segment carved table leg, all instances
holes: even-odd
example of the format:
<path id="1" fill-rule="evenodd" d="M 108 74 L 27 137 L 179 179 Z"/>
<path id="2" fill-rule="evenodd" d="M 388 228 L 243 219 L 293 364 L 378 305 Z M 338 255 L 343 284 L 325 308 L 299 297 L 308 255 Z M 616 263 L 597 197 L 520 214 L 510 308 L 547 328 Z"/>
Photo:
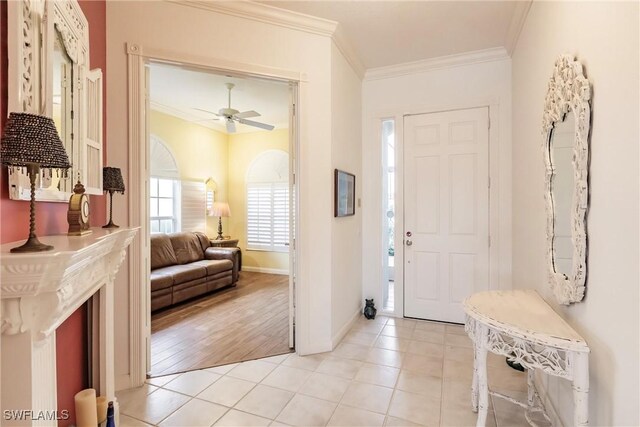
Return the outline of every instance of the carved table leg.
<path id="1" fill-rule="evenodd" d="M 478 344 L 474 342 L 474 355 L 473 366 L 472 387 L 471 400 L 473 412 L 478 412 L 478 373 L 477 350 L 476 346 Z"/>
<path id="2" fill-rule="evenodd" d="M 472 382 L 472 391 L 471 395 L 472 407 L 473 412 L 478 412 L 478 385 L 477 364 L 476 351 L 474 351 L 474 368 Z"/>
<path id="3" fill-rule="evenodd" d="M 529 409 L 533 407 L 535 402 L 534 401 L 535 392 L 534 381 L 535 370 L 531 368 L 527 368 L 527 390 L 528 392 L 527 401 L 529 408 Z"/>
<path id="4" fill-rule="evenodd" d="M 574 409 L 574 426 L 588 426 L 589 421 L 588 402 L 589 379 L 588 360 L 588 353 L 573 353 L 573 387 Z"/>
<path id="5" fill-rule="evenodd" d="M 488 399 L 489 394 L 488 390 L 487 367 L 486 363 L 487 359 L 487 352 L 488 330 L 486 326 L 479 324 L 476 330 L 474 347 L 475 351 L 474 375 L 477 379 L 478 409 L 477 427 L 485 427 L 489 406 Z"/>

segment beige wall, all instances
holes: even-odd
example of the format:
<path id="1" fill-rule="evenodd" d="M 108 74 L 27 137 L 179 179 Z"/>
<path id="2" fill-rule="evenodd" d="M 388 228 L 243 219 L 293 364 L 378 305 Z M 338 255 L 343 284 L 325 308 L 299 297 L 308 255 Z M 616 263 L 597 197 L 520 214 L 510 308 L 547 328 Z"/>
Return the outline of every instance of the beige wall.
<path id="1" fill-rule="evenodd" d="M 639 249 L 639 102 L 639 6 L 637 2 L 533 2 L 513 55 L 513 287 L 536 289 L 568 323 L 584 337 L 591 348 L 590 363 L 589 423 L 595 426 L 640 426 L 638 414 L 639 390 L 639 273 L 638 269 Z M 588 246 L 586 295 L 582 302 L 566 307 L 555 304 L 547 279 L 544 195 L 544 168 L 542 154 L 541 118 L 546 89 L 556 58 L 563 53 L 573 54 L 583 63 L 586 75 L 593 86 L 589 181 L 590 185 L 589 211 L 587 216 Z M 564 425 L 573 425 L 572 409 L 573 405 L 570 382 L 549 378 L 541 381 Z"/>
<path id="2" fill-rule="evenodd" d="M 171 115 L 152 110 L 150 117 L 150 133 L 159 137 L 169 148 L 176 160 L 181 179 L 205 182 L 210 176 L 217 183 L 217 189 L 215 195 L 216 200 L 226 201 L 228 197 L 228 143 L 226 134 L 186 121 Z M 207 217 L 207 235 L 213 237 L 217 235 L 218 218 Z M 223 219 L 223 229 L 228 233 L 227 219 Z"/>
<path id="3" fill-rule="evenodd" d="M 382 289 L 384 277 L 382 269 L 383 240 L 382 189 L 382 166 L 381 119 L 394 118 L 397 145 L 396 164 L 400 175 L 402 170 L 401 146 L 404 115 L 489 106 L 491 123 L 489 148 L 491 185 L 490 192 L 490 228 L 491 232 L 490 267 L 490 289 L 511 289 L 511 59 L 506 58 L 500 60 L 436 69 L 415 73 L 385 78 L 365 80 L 363 86 L 363 147 L 362 152 L 363 172 L 362 187 L 363 209 L 363 276 L 364 298 L 373 298 L 382 305 Z M 399 198 L 396 207 L 396 265 L 402 265 L 402 205 Z M 395 292 L 395 315 L 403 316 L 402 269 L 396 269 Z M 396 197 L 402 197 L 402 177 L 397 176 Z"/>
<path id="4" fill-rule="evenodd" d="M 362 86 L 360 79 L 354 72 L 336 46 L 333 43 L 331 60 L 332 84 L 331 92 L 332 100 L 332 125 L 331 129 L 332 167 L 343 170 L 356 175 L 356 207 L 354 216 L 333 218 L 331 230 L 333 243 L 332 252 L 332 316 L 334 320 L 332 327 L 332 336 L 334 347 L 340 341 L 354 316 L 363 305 L 362 296 L 362 210 L 358 203 L 361 194 L 362 164 L 361 152 L 362 138 L 361 116 Z"/>
<path id="5" fill-rule="evenodd" d="M 275 149 L 289 152 L 289 129 L 277 129 L 272 131 L 262 131 L 229 135 L 228 182 L 229 193 L 228 201 L 231 212 L 228 231 L 231 236 L 239 239 L 239 245 L 243 251 L 243 267 L 258 268 L 275 272 L 288 272 L 289 266 L 289 253 L 250 250 L 246 249 L 247 240 L 246 233 L 246 180 L 247 172 L 252 162 L 263 152 Z"/>

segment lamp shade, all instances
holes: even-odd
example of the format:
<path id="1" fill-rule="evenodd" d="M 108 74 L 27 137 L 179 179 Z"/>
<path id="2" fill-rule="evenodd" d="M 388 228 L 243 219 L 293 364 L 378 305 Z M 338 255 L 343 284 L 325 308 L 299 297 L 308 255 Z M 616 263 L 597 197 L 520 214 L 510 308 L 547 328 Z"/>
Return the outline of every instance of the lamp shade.
<path id="1" fill-rule="evenodd" d="M 209 214 L 210 216 L 225 217 L 230 217 L 230 209 L 228 203 L 222 202 L 215 202 Z"/>
<path id="2" fill-rule="evenodd" d="M 1 139 L 0 156 L 2 164 L 12 166 L 25 166 L 29 164 L 36 164 L 43 168 L 68 170 L 71 166 L 68 156 L 57 131 L 54 121 L 50 117 L 27 113 L 18 113 L 12 112 L 9 116 Z"/>
<path id="3" fill-rule="evenodd" d="M 103 167 L 103 191 L 112 191 L 119 192 L 124 194 L 125 190 L 125 186 L 123 180 L 122 174 L 120 168 L 110 167 Z"/>

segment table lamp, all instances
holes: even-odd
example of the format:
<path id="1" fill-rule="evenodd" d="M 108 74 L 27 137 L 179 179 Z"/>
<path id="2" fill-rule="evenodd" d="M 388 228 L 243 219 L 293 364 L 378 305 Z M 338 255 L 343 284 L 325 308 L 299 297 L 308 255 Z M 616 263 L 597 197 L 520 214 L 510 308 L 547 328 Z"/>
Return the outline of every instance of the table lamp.
<path id="1" fill-rule="evenodd" d="M 27 171 L 30 181 L 30 224 L 28 240 L 21 246 L 12 248 L 10 251 L 14 253 L 48 251 L 54 247 L 40 242 L 35 233 L 35 187 L 36 177 L 42 168 L 51 174 L 53 169 L 62 170 L 65 177 L 71 165 L 65 149 L 60 138 L 54 122 L 51 118 L 35 114 L 11 112 L 9 116 L 2 136 L 0 140 L 0 160 L 3 165 L 9 166 L 9 173 L 12 173 L 14 168 L 20 168 Z"/>
<path id="2" fill-rule="evenodd" d="M 215 240 L 223 240 L 224 238 L 222 234 L 222 226 L 221 217 L 230 217 L 230 209 L 228 203 L 222 202 L 214 202 L 213 206 L 209 212 L 209 216 L 215 216 L 219 217 L 218 231 L 218 235 Z"/>
<path id="3" fill-rule="evenodd" d="M 108 192 L 110 197 L 109 200 L 110 207 L 109 212 L 109 222 L 101 228 L 117 228 L 120 227 L 112 222 L 113 196 L 114 192 L 118 192 L 124 195 L 125 187 L 120 168 L 110 167 L 103 167 L 103 190 Z"/>

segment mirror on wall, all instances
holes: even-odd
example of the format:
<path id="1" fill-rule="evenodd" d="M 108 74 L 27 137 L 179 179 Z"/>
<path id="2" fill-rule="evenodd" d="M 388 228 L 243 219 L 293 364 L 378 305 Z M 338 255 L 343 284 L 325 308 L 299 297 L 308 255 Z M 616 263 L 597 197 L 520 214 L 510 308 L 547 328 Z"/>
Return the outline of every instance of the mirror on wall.
<path id="1" fill-rule="evenodd" d="M 100 69 L 89 69 L 89 24 L 77 0 L 54 1 L 34 0 L 15 0 L 7 3 L 7 14 L 12 18 L 7 21 L 7 31 L 13 46 L 8 52 L 8 110 L 45 115 L 53 119 L 72 165 L 65 179 L 57 172 L 39 175 L 35 193 L 36 201 L 68 202 L 71 193 L 76 180 L 80 178 L 88 194 L 102 195 L 103 105 L 102 74 Z M 30 200 L 29 176 L 18 168 L 13 168 L 8 179 L 9 197 L 14 200 Z"/>
<path id="2" fill-rule="evenodd" d="M 73 119 L 74 65 L 65 47 L 60 31 L 55 27 L 54 36 L 52 58 L 52 117 L 64 146 L 70 159 L 74 159 L 73 134 Z M 55 174 L 53 176 L 43 178 L 42 186 L 49 190 L 57 190 L 67 192 L 71 192 L 70 182 L 72 177 L 64 178 Z"/>
<path id="3" fill-rule="evenodd" d="M 590 115 L 591 109 L 590 103 L 591 85 L 584 75 L 582 64 L 574 59 L 573 55 L 561 55 L 555 62 L 552 76 L 548 84 L 543 116 L 544 158 L 546 173 L 545 203 L 547 214 L 547 259 L 550 284 L 558 303 L 566 305 L 580 301 L 584 298 L 587 269 L 587 235 L 586 218 L 588 203 L 588 180 Z"/>
<path id="4" fill-rule="evenodd" d="M 550 143 L 549 141 L 551 163 L 553 168 L 553 175 L 551 185 L 554 217 L 553 250 L 553 264 L 556 272 L 568 278 L 571 274 L 573 267 L 573 249 L 571 229 L 571 206 L 573 197 L 574 183 L 572 159 L 574 146 L 575 124 L 574 112 L 570 111 L 565 116 L 564 120 L 555 124 L 550 134 Z"/>

